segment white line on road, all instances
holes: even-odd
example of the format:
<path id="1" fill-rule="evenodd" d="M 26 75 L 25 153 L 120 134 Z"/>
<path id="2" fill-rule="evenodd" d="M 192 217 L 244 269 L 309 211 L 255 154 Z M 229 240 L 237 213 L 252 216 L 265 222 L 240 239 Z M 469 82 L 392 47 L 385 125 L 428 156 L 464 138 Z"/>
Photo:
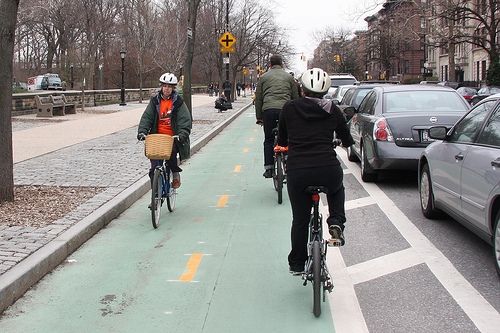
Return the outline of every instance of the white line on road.
<path id="1" fill-rule="evenodd" d="M 492 332 L 497 332 L 500 325 L 500 314 L 462 275 L 444 255 L 433 245 L 394 203 L 376 184 L 363 182 L 360 178 L 359 166 L 347 160 L 346 152 L 342 149 L 338 149 L 337 154 L 374 201 L 411 246 L 412 251 L 406 250 L 396 255 L 399 261 L 404 260 L 398 256 L 404 256 L 411 263 L 425 262 L 431 271 L 481 332 L 485 333 Z M 365 263 L 359 264 L 350 271 L 350 268 L 341 269 L 345 266 L 339 250 L 335 250 L 331 260 L 327 260 L 330 271 L 336 269 L 337 275 L 335 281 L 338 289 L 346 288 L 346 291 L 338 290 L 340 293 L 344 292 L 346 297 L 356 298 L 348 301 L 352 315 L 346 314 L 347 309 L 340 309 L 337 305 L 341 300 L 337 298 L 331 299 L 332 314 L 337 332 L 352 332 L 352 330 L 346 330 L 348 323 L 352 323 L 353 316 L 359 319 L 360 310 L 353 286 L 358 281 L 367 281 L 368 276 L 363 277 L 359 275 L 359 268 L 367 267 L 379 263 L 386 265 L 388 261 L 377 258 Z M 375 278 L 392 272 L 378 268 L 378 276 L 374 272 L 371 278 Z M 348 276 L 351 285 L 345 285 Z M 353 277 L 349 275 L 355 273 Z M 406 268 L 402 265 L 401 269 Z M 345 273 L 340 274 L 341 270 Z"/>

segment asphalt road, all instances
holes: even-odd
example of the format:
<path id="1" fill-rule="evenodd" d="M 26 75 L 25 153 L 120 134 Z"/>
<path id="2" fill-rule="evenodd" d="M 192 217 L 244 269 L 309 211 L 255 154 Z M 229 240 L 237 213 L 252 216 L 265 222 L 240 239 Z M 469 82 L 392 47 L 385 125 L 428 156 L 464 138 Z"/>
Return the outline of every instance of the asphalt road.
<path id="1" fill-rule="evenodd" d="M 163 222 L 159 229 L 153 230 L 147 208 L 149 194 L 145 196 L 72 255 L 67 262 L 45 278 L 5 313 L 0 322 L 1 332 L 138 332 L 420 332 L 497 332 L 500 325 L 500 283 L 494 267 L 492 250 L 488 245 L 452 220 L 428 221 L 421 215 L 418 200 L 416 173 L 388 175 L 377 184 L 363 183 L 360 179 L 358 165 L 347 161 L 344 150 L 338 150 L 344 165 L 347 217 L 346 246 L 328 251 L 328 264 L 335 286 L 324 305 L 322 316 L 316 319 L 312 313 L 312 287 L 302 287 L 301 280 L 288 274 L 286 258 L 289 248 L 289 231 L 291 216 L 288 198 L 280 206 L 270 180 L 262 179 L 262 131 L 254 125 L 254 111 L 249 109 L 191 159 L 184 167 L 182 186 L 175 213 L 162 212 Z"/>

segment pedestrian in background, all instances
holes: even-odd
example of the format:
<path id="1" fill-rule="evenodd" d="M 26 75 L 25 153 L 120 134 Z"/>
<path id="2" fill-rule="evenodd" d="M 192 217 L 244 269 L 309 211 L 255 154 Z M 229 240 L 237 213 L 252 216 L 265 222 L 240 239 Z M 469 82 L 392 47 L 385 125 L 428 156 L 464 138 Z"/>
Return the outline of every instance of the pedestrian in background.
<path id="1" fill-rule="evenodd" d="M 277 125 L 280 113 L 283 106 L 286 102 L 299 97 L 296 83 L 291 75 L 283 69 L 283 64 L 281 56 L 277 55 L 272 55 L 270 59 L 270 69 L 259 78 L 255 93 L 255 100 L 256 124 L 263 125 L 264 135 L 264 172 L 263 176 L 266 178 L 272 178 L 274 164 L 273 155 L 274 141 L 273 130 Z"/>

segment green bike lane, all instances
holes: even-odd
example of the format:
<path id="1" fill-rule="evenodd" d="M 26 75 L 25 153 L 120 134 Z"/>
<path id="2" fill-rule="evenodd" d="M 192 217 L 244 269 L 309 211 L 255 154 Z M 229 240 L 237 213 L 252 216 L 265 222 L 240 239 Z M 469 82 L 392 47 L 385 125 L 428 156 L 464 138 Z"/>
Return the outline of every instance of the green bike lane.
<path id="1" fill-rule="evenodd" d="M 334 332 L 328 301 L 323 304 L 321 318 L 315 318 L 312 313 L 312 286 L 303 287 L 301 279 L 288 274 L 287 256 L 290 245 L 289 234 L 291 215 L 288 199 L 285 193 L 283 205 L 279 205 L 271 180 L 262 178 L 262 130 L 254 124 L 254 111 L 250 108 L 183 165 L 182 184 L 174 213 L 169 213 L 164 205 L 160 228 L 153 229 L 148 208 L 149 193 L 142 198 L 69 257 L 67 261 L 41 281 L 7 311 L 0 320 L 2 332 L 272 332 Z"/>

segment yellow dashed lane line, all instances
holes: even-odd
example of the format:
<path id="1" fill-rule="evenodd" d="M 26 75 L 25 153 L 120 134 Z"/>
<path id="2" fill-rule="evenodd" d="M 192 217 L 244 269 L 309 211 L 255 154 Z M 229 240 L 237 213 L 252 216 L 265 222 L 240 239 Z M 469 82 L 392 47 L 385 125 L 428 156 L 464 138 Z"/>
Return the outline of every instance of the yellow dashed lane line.
<path id="1" fill-rule="evenodd" d="M 239 165 L 236 165 L 234 168 L 233 172 L 236 173 L 242 172 L 241 171 L 241 167 L 243 166 Z"/>
<path id="2" fill-rule="evenodd" d="M 203 254 L 201 253 L 193 253 L 190 257 L 186 265 L 186 269 L 184 273 L 178 279 L 182 282 L 191 282 L 193 279 L 201 262 L 201 261 Z"/>
<path id="3" fill-rule="evenodd" d="M 229 197 L 228 195 L 221 195 L 218 200 L 216 208 L 224 208 L 227 204 Z"/>

